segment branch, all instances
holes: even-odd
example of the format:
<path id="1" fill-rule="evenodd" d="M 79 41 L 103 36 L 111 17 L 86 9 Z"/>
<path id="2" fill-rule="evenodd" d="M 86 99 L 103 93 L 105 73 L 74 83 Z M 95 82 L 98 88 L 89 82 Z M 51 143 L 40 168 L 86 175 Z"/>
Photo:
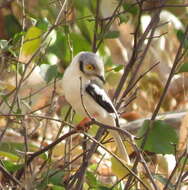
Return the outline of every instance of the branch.
<path id="1" fill-rule="evenodd" d="M 21 183 L 12 175 L 1 165 L 1 162 L 0 164 L 0 169 L 2 172 L 3 173 L 15 184 L 19 185 L 20 188 L 24 190 L 25 190 L 25 189 Z"/>
<path id="2" fill-rule="evenodd" d="M 97 51 L 97 46 L 96 48 L 97 40 L 97 36 L 98 28 L 99 22 L 98 24 L 99 20 L 99 10 L 100 2 L 101 1 L 97 0 L 96 5 L 97 6 L 96 9 L 95 23 L 94 34 L 93 38 L 92 51 L 95 52 Z"/>
<path id="3" fill-rule="evenodd" d="M 183 57 L 182 55 L 184 55 L 187 50 L 184 50 L 185 51 L 181 54 L 182 49 L 183 49 L 184 43 L 186 39 L 188 36 L 188 24 L 185 31 L 184 37 L 181 42 L 178 49 L 173 65 L 170 73 L 165 86 L 159 101 L 154 112 L 153 113 L 152 118 L 151 116 L 151 121 L 154 120 L 157 115 L 162 104 L 164 99 L 167 92 L 172 79 L 175 74 L 176 69 L 180 61 Z"/>
<path id="4" fill-rule="evenodd" d="M 146 39 L 149 32 L 151 29 L 151 33 L 155 33 L 154 32 L 159 21 L 159 16 L 162 9 L 165 4 L 166 1 L 164 0 L 165 1 L 161 2 L 161 9 L 156 10 L 156 11 L 145 31 L 138 42 L 138 44 L 135 44 L 134 47 L 132 56 L 130 62 L 129 70 L 130 70 L 132 66 L 135 62 L 135 58 L 137 57 L 138 54 L 137 51 L 140 50 L 141 47 L 145 39 Z M 128 179 L 124 189 L 126 190 L 129 189 L 130 186 L 133 178 L 133 176 L 130 176 Z M 137 166 L 140 160 L 140 156 L 137 156 L 132 169 L 134 172 L 137 168 Z M 116 101 L 120 93 L 122 88 L 124 83 L 121 81 L 123 84 L 121 84 L 122 86 L 119 85 L 119 88 L 121 89 L 117 89 L 117 91 L 115 95 L 116 99 Z M 158 190 L 158 188 L 153 179 L 153 178 L 149 177 L 151 178 L 149 178 L 152 184 L 154 189 L 157 190 Z M 125 83 L 126 77 L 127 79 L 128 74 L 126 74 L 127 76 L 122 79 Z M 147 49 L 149 46 L 149 40 L 148 43 L 146 47 Z M 140 7 L 140 15 L 141 13 L 142 7 Z M 146 48 L 145 50 L 144 55 L 146 54 Z M 124 72 L 126 73 L 126 69 Z M 150 41 L 151 43 L 151 38 Z M 141 148 L 142 150 L 142 145 Z M 135 55 L 136 57 L 134 57 Z"/>
<path id="5" fill-rule="evenodd" d="M 176 163 L 176 164 L 169 177 L 168 180 L 165 185 L 163 189 L 163 190 L 167 190 L 172 178 L 173 178 L 174 174 L 175 176 L 176 171 L 178 168 L 182 160 L 186 155 L 187 158 L 187 151 L 186 149 L 182 155 L 181 155 Z"/>
<path id="6" fill-rule="evenodd" d="M 73 130 L 65 134 L 53 142 L 47 146 L 38 151 L 35 152 L 29 155 L 29 157 L 26 162 L 27 167 L 33 160 L 33 159 L 47 151 L 51 149 L 56 145 L 68 137 L 78 132 L 76 129 L 74 130 Z M 23 168 L 19 170 L 16 177 L 18 179 L 20 179 L 24 171 L 24 168 Z"/>

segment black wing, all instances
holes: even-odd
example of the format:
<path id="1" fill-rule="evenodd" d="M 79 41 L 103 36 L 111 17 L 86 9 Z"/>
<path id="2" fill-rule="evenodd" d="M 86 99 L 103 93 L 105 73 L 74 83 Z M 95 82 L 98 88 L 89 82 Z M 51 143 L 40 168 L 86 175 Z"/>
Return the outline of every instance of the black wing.
<path id="1" fill-rule="evenodd" d="M 96 102 L 108 112 L 110 113 L 114 113 L 116 112 L 114 107 L 110 99 L 104 90 L 97 85 L 92 83 L 87 86 L 86 87 L 86 91 Z"/>

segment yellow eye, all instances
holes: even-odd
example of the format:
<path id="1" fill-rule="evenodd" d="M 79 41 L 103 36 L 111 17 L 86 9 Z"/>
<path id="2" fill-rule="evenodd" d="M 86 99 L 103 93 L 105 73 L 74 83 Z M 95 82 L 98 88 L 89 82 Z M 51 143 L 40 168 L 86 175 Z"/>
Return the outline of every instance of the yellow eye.
<path id="1" fill-rule="evenodd" d="M 90 64 L 88 64 L 87 66 L 86 64 L 86 69 L 91 71 L 94 70 L 94 66 Z"/>

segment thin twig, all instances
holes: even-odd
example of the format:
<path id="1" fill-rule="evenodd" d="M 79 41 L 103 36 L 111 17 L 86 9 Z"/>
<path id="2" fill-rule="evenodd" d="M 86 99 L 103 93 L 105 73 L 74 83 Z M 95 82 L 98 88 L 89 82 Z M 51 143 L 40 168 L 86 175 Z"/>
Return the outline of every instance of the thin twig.
<path id="1" fill-rule="evenodd" d="M 139 10 L 138 19 L 138 23 L 135 30 L 134 35 L 134 39 L 133 50 L 129 63 L 127 65 L 124 69 L 124 71 L 123 75 L 120 80 L 116 88 L 113 98 L 113 101 L 116 105 L 117 101 L 117 100 L 121 92 L 127 78 L 130 71 L 134 64 L 136 60 L 137 54 L 137 52 L 139 48 L 136 47 L 138 47 L 137 43 L 140 26 L 140 21 L 142 13 L 141 9 Z M 149 25 L 148 26 L 149 28 Z"/>
<path id="2" fill-rule="evenodd" d="M 25 67 L 20 80 L 16 87 L 14 94 L 14 95 L 9 112 L 9 114 L 11 113 L 15 105 L 17 97 L 23 82 L 25 78 L 25 76 L 27 72 L 27 70 L 30 65 L 34 59 L 39 53 L 40 51 L 43 47 L 45 43 L 45 41 L 53 29 L 59 25 L 60 23 L 61 25 L 60 19 L 63 11 L 65 7 L 66 3 L 67 0 L 65 0 L 64 5 L 60 11 L 54 25 L 51 27 L 49 29 L 44 35 L 43 39 L 41 43 L 41 46 L 36 50 L 28 61 L 25 65 Z M 10 121 L 8 120 L 6 125 L 0 136 L 0 141 L 1 141 L 5 133 L 9 126 Z"/>
<path id="3" fill-rule="evenodd" d="M 15 184 L 19 185 L 20 188 L 24 190 L 25 190 L 25 189 L 21 183 L 12 175 L 6 170 L 6 167 L 5 169 L 1 163 L 0 164 L 0 169 L 2 172 L 3 173 Z"/>
<path id="4" fill-rule="evenodd" d="M 183 179 L 183 173 L 185 169 L 188 159 L 188 152 L 187 147 L 186 147 L 184 160 L 180 171 L 179 177 L 177 179 L 176 186 L 175 184 L 175 189 L 173 190 L 177 190 L 181 188 L 179 187 Z"/>
<path id="5" fill-rule="evenodd" d="M 62 6 L 56 19 L 54 25 L 59 25 L 61 23 L 61 19 L 64 13 L 68 0 L 65 0 Z"/>
<path id="6" fill-rule="evenodd" d="M 155 6 L 152 8 L 144 8 L 143 11 L 150 11 L 154 10 L 159 9 L 162 7 L 171 8 L 173 7 L 178 8 L 184 8 L 188 7 L 188 3 L 184 3 L 186 4 L 167 4 L 163 6 Z"/>
<path id="7" fill-rule="evenodd" d="M 155 110 L 152 115 L 151 120 L 154 120 L 158 113 L 162 103 L 163 103 L 164 99 L 170 85 L 170 83 L 175 73 L 175 72 L 180 60 L 183 58 L 182 55 L 183 54 L 185 53 L 180 54 L 182 53 L 181 52 L 183 48 L 186 37 L 187 39 L 188 31 L 188 25 L 187 25 L 184 35 L 184 37 L 181 42 L 176 55 L 171 71 L 168 78 L 165 86 L 159 101 Z M 186 52 L 186 51 L 187 50 L 183 51 Z"/>
<path id="8" fill-rule="evenodd" d="M 185 31 L 184 37 L 181 42 L 178 49 L 173 65 L 170 73 L 165 86 L 161 96 L 155 110 L 154 111 L 152 115 L 148 129 L 145 134 L 145 136 L 142 142 L 141 147 L 142 148 L 143 148 L 146 142 L 149 131 L 156 117 L 163 102 L 166 94 L 168 90 L 170 83 L 175 73 L 177 67 L 179 63 L 179 61 L 184 57 L 181 55 L 185 55 L 186 50 L 185 49 L 183 53 L 181 53 L 183 48 L 184 42 L 187 37 L 188 33 L 188 24 Z M 169 177 L 168 181 L 163 190 L 164 190 L 168 187 L 168 183 L 169 183 L 171 178 Z"/>
<path id="9" fill-rule="evenodd" d="M 134 45 L 136 46 L 134 47 L 139 49 L 143 43 L 147 36 L 150 30 L 154 31 L 152 32 L 153 34 L 156 27 L 159 21 L 159 15 L 162 9 L 162 8 L 158 10 L 157 10 L 151 20 L 151 21 L 146 29 L 144 33 L 138 42 L 138 45 Z M 131 176 L 129 177 L 124 189 L 126 190 L 129 189 L 131 182 L 133 178 L 133 176 Z M 134 171 L 136 171 L 137 166 L 139 161 L 140 161 L 140 156 L 137 156 L 132 169 Z M 158 190 L 158 188 L 156 184 L 154 182 L 153 178 L 149 177 L 151 178 L 149 178 L 155 190 Z M 165 3 L 165 1 L 163 1 L 162 5 L 166 4 Z M 137 49 L 134 49 L 133 52 L 134 54 L 134 51 L 137 51 Z M 120 89 L 121 90 L 120 88 L 118 92 L 120 93 Z M 146 54 L 146 51 L 143 53 Z M 118 96 L 116 96 L 117 99 Z M 140 11 L 141 12 L 142 8 Z M 148 44 L 148 46 L 147 49 L 149 46 Z M 117 94 L 116 95 L 120 95 L 118 94 Z M 134 65 L 134 62 L 133 63 Z"/>
<path id="10" fill-rule="evenodd" d="M 82 106 L 85 112 L 85 113 L 89 118 L 90 119 L 92 120 L 90 121 L 95 121 L 95 117 L 94 119 L 88 111 L 84 103 L 83 92 L 82 83 L 82 79 L 80 76 L 80 95 Z"/>
<path id="11" fill-rule="evenodd" d="M 112 15 L 109 19 L 104 28 L 101 29 L 103 29 L 102 32 L 101 38 L 98 43 L 96 49 L 96 50 L 99 49 L 99 48 L 102 43 L 103 42 L 105 33 L 108 31 L 111 25 L 116 18 L 116 14 L 119 10 L 123 2 L 123 0 L 120 0 L 117 6 L 112 14 Z"/>
<path id="12" fill-rule="evenodd" d="M 29 152 L 28 143 L 28 139 L 27 128 L 26 124 L 27 125 L 25 120 L 28 118 L 24 117 L 22 119 L 22 125 L 24 133 L 24 148 L 25 146 L 24 153 L 24 163 L 25 161 L 24 166 L 24 173 L 26 170 L 27 166 L 28 154 L 27 153 Z M 31 175 L 32 175 L 32 169 L 29 164 L 29 167 Z"/>
<path id="13" fill-rule="evenodd" d="M 153 65 L 147 70 L 139 76 L 136 80 L 129 83 L 130 84 L 132 85 L 128 85 L 128 86 L 124 92 L 119 102 L 118 101 L 116 108 L 117 106 L 117 109 L 120 107 L 122 102 L 123 102 L 122 99 L 124 99 L 127 95 L 136 85 L 143 77 L 155 67 L 161 62 L 158 62 Z"/>
<path id="14" fill-rule="evenodd" d="M 73 130 L 65 134 L 50 144 L 40 150 L 33 153 L 29 155 L 29 157 L 26 163 L 27 167 L 33 160 L 33 159 L 47 151 L 51 149 L 56 145 L 68 137 L 72 135 L 77 133 L 79 131 L 75 130 Z M 24 169 L 25 168 L 23 168 L 19 170 L 17 174 L 17 179 L 20 179 L 23 173 Z"/>
<path id="15" fill-rule="evenodd" d="M 72 187 L 73 187 L 74 182 L 75 184 L 76 179 L 83 179 L 84 173 L 85 175 L 85 170 L 86 170 L 88 166 L 88 162 L 85 162 L 83 166 L 83 164 L 81 165 L 79 170 L 75 173 L 74 178 L 68 185 L 67 188 L 68 189 Z M 98 146 L 98 144 L 94 142 L 91 146 L 90 150 L 88 152 L 87 156 L 87 160 L 89 161 L 91 157 L 96 150 Z M 104 132 L 104 129 L 100 128 L 97 132 L 96 136 L 95 137 L 95 138 L 98 143 L 99 138 L 100 140 Z M 80 189 L 82 185 L 80 182 L 82 182 L 78 180 L 78 182 L 75 189 L 77 190 L 81 190 Z"/>
<path id="16" fill-rule="evenodd" d="M 134 43 L 132 55 L 130 60 L 126 67 L 124 68 L 124 72 L 122 77 L 116 89 L 113 99 L 116 104 L 117 102 L 117 100 L 121 92 L 125 82 L 127 78 L 129 73 L 133 67 L 137 60 L 139 53 L 144 42 L 147 37 L 148 34 L 151 30 L 150 36 L 153 36 L 156 26 L 159 21 L 159 11 L 156 12 L 152 18 L 146 29 L 138 41 L 138 36 L 140 24 L 141 14 L 142 16 L 142 10 L 140 9 L 138 18 L 138 22 L 134 35 Z M 143 54 L 135 71 L 136 74 L 137 72 L 137 71 L 141 65 L 144 59 L 150 44 L 152 39 L 151 38 L 149 39 L 145 49 L 144 50 Z M 135 74 L 133 74 L 132 77 L 131 82 L 128 84 L 130 85 L 133 81 L 134 83 Z"/>
<path id="17" fill-rule="evenodd" d="M 172 178 L 173 178 L 182 160 L 187 154 L 187 150 L 185 150 L 182 155 L 181 155 L 177 161 L 175 166 L 170 175 L 168 178 L 168 179 L 163 189 L 163 190 L 167 190 Z"/>
<path id="18" fill-rule="evenodd" d="M 89 125 L 94 124 L 96 124 L 107 129 L 114 130 L 120 132 L 128 137 L 128 138 L 133 139 L 137 139 L 137 137 L 136 137 L 130 133 L 126 130 L 112 126 L 106 125 L 95 120 L 92 121 L 88 123 Z M 70 123 L 63 120 L 53 118 L 53 117 L 46 116 L 40 115 L 31 114 L 27 114 L 27 118 L 28 117 L 37 118 L 50 120 L 62 123 L 62 124 L 72 127 L 70 128 L 74 128 L 74 126 Z M 26 115 L 24 114 L 0 114 L 0 118 L 1 116 L 4 117 L 25 117 Z"/>
<path id="19" fill-rule="evenodd" d="M 97 0 L 96 5 L 96 9 L 95 24 L 94 33 L 92 47 L 92 51 L 95 52 L 97 51 L 97 47 L 96 46 L 97 42 L 98 28 L 99 22 L 98 24 L 99 20 L 99 10 L 100 0 Z"/>
<path id="20" fill-rule="evenodd" d="M 127 107 L 131 102 L 137 98 L 137 93 L 139 89 L 140 88 L 136 88 L 133 93 L 129 96 L 127 100 L 125 102 L 125 99 L 121 99 L 122 102 L 119 101 L 119 103 L 124 103 L 120 108 L 122 109 Z M 119 112 L 120 115 L 124 113 L 125 112 L 127 111 L 122 111 L 124 112 Z"/>
<path id="21" fill-rule="evenodd" d="M 111 155 L 119 162 L 123 165 L 122 166 L 128 170 L 130 174 L 134 176 L 146 189 L 149 189 L 145 183 L 132 171 L 129 167 L 124 164 L 118 156 L 111 151 L 110 152 L 107 148 L 97 141 L 92 137 L 90 135 L 86 134 L 88 138 L 96 143 Z"/>

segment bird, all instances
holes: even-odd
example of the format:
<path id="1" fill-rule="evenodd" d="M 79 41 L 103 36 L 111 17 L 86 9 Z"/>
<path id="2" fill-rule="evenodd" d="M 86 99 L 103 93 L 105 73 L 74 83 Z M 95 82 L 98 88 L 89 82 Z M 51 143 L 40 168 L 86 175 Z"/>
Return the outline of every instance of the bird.
<path id="1" fill-rule="evenodd" d="M 117 112 L 110 98 L 107 94 L 103 87 L 105 82 L 104 71 L 104 64 L 101 58 L 96 54 L 92 52 L 82 51 L 75 56 L 72 61 L 66 69 L 63 76 L 62 83 L 62 87 L 65 98 L 75 111 L 84 116 L 93 118 L 97 121 L 105 125 L 112 126 L 116 126 L 116 122 L 119 117 Z M 117 149 L 123 160 L 129 163 L 129 158 L 121 137 L 119 133 L 115 130 L 109 130 L 109 131 L 117 145 Z"/>

